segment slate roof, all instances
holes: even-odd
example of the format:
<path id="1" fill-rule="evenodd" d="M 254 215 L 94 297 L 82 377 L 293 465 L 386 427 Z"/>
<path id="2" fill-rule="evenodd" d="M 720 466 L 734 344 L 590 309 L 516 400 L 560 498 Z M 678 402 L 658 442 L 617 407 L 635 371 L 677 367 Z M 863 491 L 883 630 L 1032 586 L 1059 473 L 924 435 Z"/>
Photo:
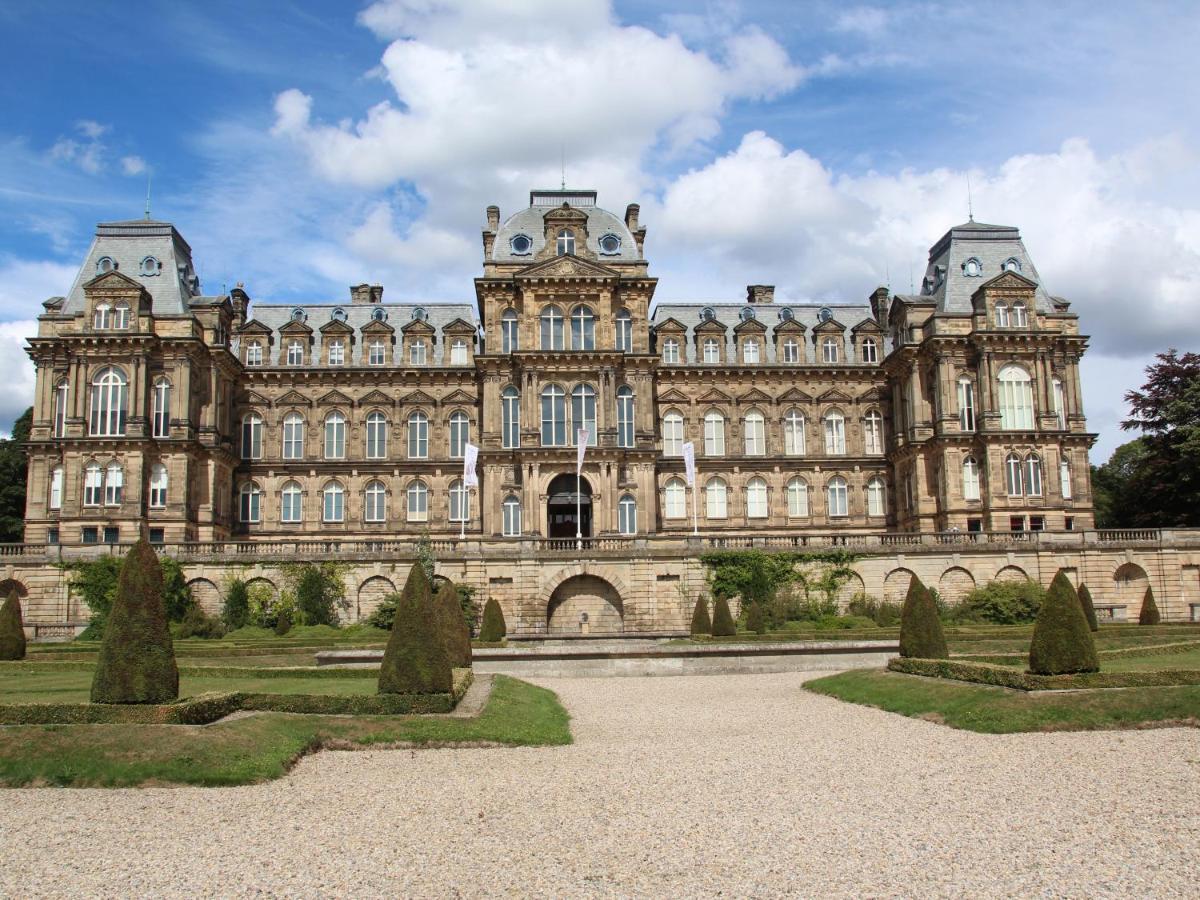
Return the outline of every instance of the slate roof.
<path id="1" fill-rule="evenodd" d="M 532 262 L 545 245 L 545 231 L 544 214 L 561 206 L 538 201 L 538 197 L 545 198 L 559 194 L 572 200 L 571 207 L 587 214 L 588 249 L 596 254 L 600 264 L 615 262 L 635 262 L 639 259 L 636 241 L 621 217 L 594 204 L 595 191 L 533 191 L 531 195 L 531 205 L 510 216 L 499 228 L 492 252 L 492 261 L 513 263 Z M 510 239 L 518 234 L 527 234 L 534 243 L 529 254 L 516 255 L 511 252 Z M 609 233 L 615 234 L 621 241 L 620 251 L 615 254 L 601 254 L 599 239 Z"/>
<path id="2" fill-rule="evenodd" d="M 1045 313 L 1054 312 L 1054 305 L 1021 239 L 1018 228 L 970 221 L 950 229 L 931 249 L 920 295 L 926 299 L 933 298 L 939 312 L 972 313 L 971 297 L 981 285 L 1002 273 L 1004 264 L 1009 260 L 1017 260 L 1019 274 L 1038 284 L 1035 295 L 1038 310 Z M 972 277 L 964 273 L 964 266 L 971 258 L 980 261 L 980 273 Z"/>

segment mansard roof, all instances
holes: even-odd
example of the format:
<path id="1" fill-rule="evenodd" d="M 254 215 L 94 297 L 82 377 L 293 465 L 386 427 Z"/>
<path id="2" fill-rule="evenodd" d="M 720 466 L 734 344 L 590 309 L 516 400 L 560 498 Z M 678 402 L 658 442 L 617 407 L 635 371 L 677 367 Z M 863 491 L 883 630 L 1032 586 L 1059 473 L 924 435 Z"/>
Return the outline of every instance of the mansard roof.
<path id="1" fill-rule="evenodd" d="M 1004 273 L 1006 264 L 1012 266 L 1015 272 L 1036 285 L 1035 298 L 1037 309 L 1045 313 L 1054 312 L 1054 306 L 1028 253 L 1016 227 L 980 223 L 971 221 L 952 228 L 932 246 L 919 296 L 933 300 L 939 312 L 968 314 L 972 312 L 972 297 L 983 284 Z"/>

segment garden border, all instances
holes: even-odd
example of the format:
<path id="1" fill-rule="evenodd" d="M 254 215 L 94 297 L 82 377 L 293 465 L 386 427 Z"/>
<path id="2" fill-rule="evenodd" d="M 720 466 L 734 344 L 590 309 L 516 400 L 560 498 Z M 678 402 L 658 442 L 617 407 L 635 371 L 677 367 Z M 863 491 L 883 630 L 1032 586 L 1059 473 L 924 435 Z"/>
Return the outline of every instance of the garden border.
<path id="1" fill-rule="evenodd" d="M 1048 676 L 1026 673 L 1007 666 L 952 660 L 907 658 L 898 657 L 889 661 L 887 670 L 904 674 L 996 686 L 1031 692 L 1040 691 L 1200 685 L 1200 670 L 1167 670 L 1144 672 L 1103 672 Z"/>

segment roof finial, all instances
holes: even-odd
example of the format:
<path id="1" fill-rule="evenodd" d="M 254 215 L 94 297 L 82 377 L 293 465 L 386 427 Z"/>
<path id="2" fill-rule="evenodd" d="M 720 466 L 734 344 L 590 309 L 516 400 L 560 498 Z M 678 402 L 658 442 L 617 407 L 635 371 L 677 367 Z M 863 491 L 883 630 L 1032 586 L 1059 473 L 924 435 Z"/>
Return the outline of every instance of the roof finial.
<path id="1" fill-rule="evenodd" d="M 144 215 L 146 220 L 150 220 L 151 210 L 151 185 L 152 173 L 148 167 L 147 170 L 147 188 Z"/>
<path id="2" fill-rule="evenodd" d="M 911 258 L 909 262 L 910 278 L 910 295 L 915 294 L 915 288 L 913 278 L 913 266 Z"/>
<path id="3" fill-rule="evenodd" d="M 561 172 L 560 189 L 565 191 L 565 142 L 560 142 L 560 166 Z"/>
<path id="4" fill-rule="evenodd" d="M 973 203 L 971 189 L 969 171 L 966 176 L 966 179 L 968 198 L 969 222 L 974 223 L 973 212 Z"/>

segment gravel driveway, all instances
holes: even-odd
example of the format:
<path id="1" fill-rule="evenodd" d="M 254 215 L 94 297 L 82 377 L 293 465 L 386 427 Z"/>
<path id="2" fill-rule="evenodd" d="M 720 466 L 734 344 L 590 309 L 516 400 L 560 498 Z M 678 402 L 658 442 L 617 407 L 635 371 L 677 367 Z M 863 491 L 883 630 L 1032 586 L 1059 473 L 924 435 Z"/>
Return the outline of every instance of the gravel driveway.
<path id="1" fill-rule="evenodd" d="M 964 733 L 808 694 L 800 686 L 812 673 L 746 676 L 546 680 L 572 712 L 576 745 L 550 749 L 329 752 L 304 760 L 290 777 L 269 784 L 234 789 L 30 790 L 0 791 L 0 887 L 6 895 L 110 895 L 493 896 L 899 895 L 1196 896 L 1200 893 L 1200 731 L 1185 730 L 993 737 Z"/>

